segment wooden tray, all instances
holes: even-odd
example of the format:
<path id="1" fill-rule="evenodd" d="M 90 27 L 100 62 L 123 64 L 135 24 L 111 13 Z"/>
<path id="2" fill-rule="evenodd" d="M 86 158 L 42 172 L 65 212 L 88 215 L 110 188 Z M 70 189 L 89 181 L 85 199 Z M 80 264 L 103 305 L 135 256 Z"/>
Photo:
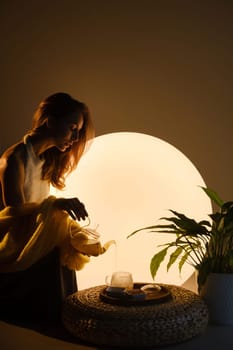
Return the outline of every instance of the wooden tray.
<path id="1" fill-rule="evenodd" d="M 105 302 L 116 305 L 138 305 L 157 304 L 165 302 L 171 299 L 171 294 L 168 288 L 165 287 L 159 284 L 158 285 L 160 286 L 161 290 L 155 291 L 149 293 L 145 293 L 145 297 L 144 299 L 138 298 L 139 299 L 136 298 L 137 294 L 134 294 L 134 296 L 125 294 L 121 294 L 118 296 L 112 296 L 107 293 L 106 289 L 107 287 L 103 288 L 100 292 L 100 299 Z M 146 285 L 146 283 L 135 283 L 134 285 L 134 289 L 137 290 Z"/>

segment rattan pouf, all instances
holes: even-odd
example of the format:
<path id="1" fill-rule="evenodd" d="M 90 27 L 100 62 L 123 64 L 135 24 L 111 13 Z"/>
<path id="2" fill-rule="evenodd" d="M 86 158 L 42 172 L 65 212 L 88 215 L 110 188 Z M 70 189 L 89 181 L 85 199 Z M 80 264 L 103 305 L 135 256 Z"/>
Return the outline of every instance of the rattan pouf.
<path id="1" fill-rule="evenodd" d="M 208 323 L 208 310 L 203 300 L 197 294 L 178 286 L 162 284 L 171 291 L 171 299 L 159 304 L 127 305 L 115 305 L 107 303 L 100 298 L 100 294 L 106 286 L 98 286 L 82 290 L 67 297 L 63 306 L 62 317 L 65 328 L 73 335 L 81 339 L 90 343 L 101 345 L 128 347 L 140 347 L 159 346 L 178 343 L 189 339 L 199 334 L 204 331 Z"/>

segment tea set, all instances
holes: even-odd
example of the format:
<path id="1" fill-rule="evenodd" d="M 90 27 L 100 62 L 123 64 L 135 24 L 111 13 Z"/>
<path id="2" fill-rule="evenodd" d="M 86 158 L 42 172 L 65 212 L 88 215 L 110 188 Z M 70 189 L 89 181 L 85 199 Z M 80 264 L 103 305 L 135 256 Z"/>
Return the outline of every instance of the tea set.
<path id="1" fill-rule="evenodd" d="M 114 271 L 111 275 L 107 275 L 105 279 L 106 286 L 105 290 L 105 294 L 110 297 L 127 300 L 138 301 L 150 300 L 154 297 L 158 297 L 159 293 L 162 291 L 162 287 L 155 283 L 134 283 L 132 273 L 125 271 Z"/>

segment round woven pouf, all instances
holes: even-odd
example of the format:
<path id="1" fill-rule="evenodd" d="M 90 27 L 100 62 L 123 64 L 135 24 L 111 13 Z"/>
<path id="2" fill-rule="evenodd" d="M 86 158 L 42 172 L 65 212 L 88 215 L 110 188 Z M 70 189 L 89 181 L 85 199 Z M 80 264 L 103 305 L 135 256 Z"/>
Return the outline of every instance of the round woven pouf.
<path id="1" fill-rule="evenodd" d="M 98 286 L 79 291 L 67 297 L 63 305 L 62 318 L 65 328 L 73 335 L 87 342 L 100 345 L 127 347 L 140 347 L 159 346 L 178 343 L 189 339 L 199 334 L 204 331 L 208 323 L 208 312 L 207 307 L 201 297 L 190 291 L 178 286 L 162 284 L 171 292 L 171 298 L 163 303 L 135 305 L 114 305 L 103 301 L 100 295 L 103 290 L 106 286 Z"/>

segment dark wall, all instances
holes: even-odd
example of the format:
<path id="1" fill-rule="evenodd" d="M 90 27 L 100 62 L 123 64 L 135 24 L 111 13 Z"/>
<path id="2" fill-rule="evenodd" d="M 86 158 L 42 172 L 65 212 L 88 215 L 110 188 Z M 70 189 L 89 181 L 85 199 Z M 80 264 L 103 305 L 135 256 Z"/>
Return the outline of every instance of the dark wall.
<path id="1" fill-rule="evenodd" d="M 233 199 L 232 173 L 233 169 L 231 157 L 233 144 L 232 133 L 232 102 L 233 80 L 232 64 L 233 52 L 232 46 L 233 32 L 233 5 L 232 1 L 178 0 L 162 1 L 152 0 L 36 0 L 32 1 L 2 0 L 0 5 L 1 51 L 0 57 L 1 89 L 1 101 L 0 106 L 1 118 L 0 141 L 1 151 L 18 140 L 31 125 L 31 117 L 39 101 L 48 95 L 57 91 L 65 91 L 86 102 L 90 107 L 98 135 L 119 131 L 133 131 L 147 133 L 163 139 L 180 149 L 197 167 L 208 185 L 215 188 L 225 199 Z"/>

